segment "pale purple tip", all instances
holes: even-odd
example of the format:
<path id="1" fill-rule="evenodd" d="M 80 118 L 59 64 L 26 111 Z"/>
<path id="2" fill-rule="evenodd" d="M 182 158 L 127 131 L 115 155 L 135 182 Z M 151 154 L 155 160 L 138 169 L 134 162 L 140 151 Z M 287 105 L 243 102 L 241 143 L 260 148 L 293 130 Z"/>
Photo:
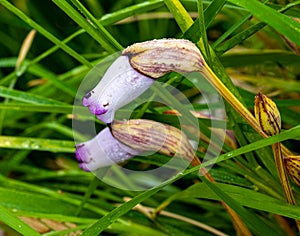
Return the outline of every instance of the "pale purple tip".
<path id="1" fill-rule="evenodd" d="M 88 107 L 91 113 L 96 115 L 98 119 L 103 121 L 105 123 L 111 123 L 114 118 L 115 111 L 132 101 L 137 97 L 147 90 L 154 82 L 154 80 L 140 73 L 133 68 L 132 67 L 127 56 L 119 56 L 108 69 L 96 87 L 89 92 L 83 97 L 82 102 L 84 106 Z"/>
<path id="2" fill-rule="evenodd" d="M 118 163 L 122 162 L 129 159 L 134 156 L 139 154 L 139 152 L 121 143 L 112 136 L 111 132 L 108 127 L 103 129 L 99 134 L 92 139 L 86 142 L 76 145 L 75 157 L 79 163 L 79 167 L 85 171 L 93 171 L 101 167 L 108 166 Z"/>

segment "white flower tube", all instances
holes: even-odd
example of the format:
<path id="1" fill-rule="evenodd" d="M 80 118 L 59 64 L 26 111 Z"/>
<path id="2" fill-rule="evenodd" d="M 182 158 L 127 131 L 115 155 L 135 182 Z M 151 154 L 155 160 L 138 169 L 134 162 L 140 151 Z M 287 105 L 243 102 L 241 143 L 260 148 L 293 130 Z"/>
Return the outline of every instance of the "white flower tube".
<path id="1" fill-rule="evenodd" d="M 139 151 L 131 148 L 123 144 L 113 137 L 109 128 L 103 129 L 99 134 L 92 139 L 83 143 L 76 145 L 76 153 L 75 151 L 76 159 L 78 160 L 80 168 L 86 171 L 94 171 L 101 167 L 109 166 L 114 164 L 123 162 L 139 154 Z"/>
<path id="2" fill-rule="evenodd" d="M 103 77 L 94 89 L 89 92 L 84 96 L 83 101 L 83 105 L 89 108 L 90 112 L 96 115 L 98 119 L 106 123 L 111 123 L 114 118 L 115 111 L 121 107 L 127 104 L 146 91 L 154 82 L 154 80 L 142 74 L 136 70 L 130 65 L 128 56 L 121 56 L 114 61 L 114 62 L 108 69 Z"/>

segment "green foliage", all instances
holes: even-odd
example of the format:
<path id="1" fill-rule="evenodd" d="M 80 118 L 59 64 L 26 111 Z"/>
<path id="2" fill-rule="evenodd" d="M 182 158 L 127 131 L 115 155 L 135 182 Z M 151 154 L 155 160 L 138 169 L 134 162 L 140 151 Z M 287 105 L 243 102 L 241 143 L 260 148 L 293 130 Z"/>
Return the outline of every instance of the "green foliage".
<path id="1" fill-rule="evenodd" d="M 261 2 L 255 0 L 205 1 L 188 0 L 178 1 L 161 0 L 139 1 L 98 1 L 74 0 L 58 1 L 18 0 L 12 1 L 0 0 L 1 27 L 0 39 L 0 235 L 2 228 L 12 235 L 41 235 L 21 220 L 20 216 L 41 220 L 50 219 L 56 222 L 74 223 L 76 228 L 67 228 L 65 233 L 82 231 L 82 235 L 97 235 L 102 232 L 119 235 L 213 235 L 216 229 L 228 235 L 234 235 L 235 231 L 230 218 L 218 202 L 224 201 L 238 213 L 254 235 L 265 235 L 273 231 L 274 235 L 286 235 L 285 229 L 278 219 L 284 217 L 300 220 L 299 207 L 286 204 L 275 167 L 271 145 L 280 141 L 295 154 L 299 153 L 300 128 L 299 123 L 300 89 L 300 57 L 285 43 L 288 39 L 290 45 L 299 46 L 300 24 L 291 18 L 300 18 L 299 0 L 293 3 Z M 77 104 L 82 95 L 76 92 L 86 75 L 97 63 L 132 43 L 156 38 L 186 38 L 196 43 L 213 71 L 241 102 L 252 111 L 254 95 L 259 92 L 267 94 L 275 100 L 281 113 L 283 130 L 280 134 L 263 140 L 226 102 L 227 121 L 215 120 L 214 124 L 221 126 L 226 124 L 228 130 L 234 131 L 238 144 L 236 148 L 227 144 L 221 147 L 223 153 L 215 155 L 202 166 L 214 164 L 211 173 L 218 183 L 209 183 L 197 174 L 199 167 L 190 168 L 148 190 L 137 192 L 124 190 L 113 187 L 95 178 L 93 174 L 80 170 L 74 155 L 74 137 L 78 140 L 88 140 L 85 130 L 72 130 L 72 119 L 85 124 L 94 120 L 97 131 L 103 129 L 105 125 L 86 113 L 86 109 Z M 184 93 L 197 111 L 204 111 L 207 106 L 198 103 L 199 92 L 194 85 L 177 74 L 171 73 L 159 80 L 175 87 Z M 178 118 L 164 113 L 169 107 L 152 102 L 137 107 L 132 117 L 146 118 L 178 126 Z M 139 171 L 154 168 L 167 161 L 167 157 L 154 153 L 151 157 L 137 156 L 124 165 Z M 152 86 L 151 92 L 176 108 L 183 114 L 187 114 L 187 107 L 174 98 L 174 94 L 161 92 L 159 86 Z M 17 64 L 23 41 L 33 28 L 37 32 L 28 53 L 19 66 Z M 210 138 L 212 124 L 208 118 L 198 118 L 201 134 Z M 202 158 L 205 154 L 205 149 L 208 145 L 207 140 L 201 139 L 197 154 Z M 141 173 L 136 178 L 150 187 L 157 180 L 148 178 Z M 299 186 L 292 185 L 297 204 L 300 204 Z M 123 186 L 135 186 L 124 176 Z M 59 231 L 53 230 L 43 235 L 60 235 Z M 82 111 L 82 115 L 74 117 L 73 110 Z M 289 221 L 291 229 L 296 232 L 295 222 Z M 217 109 L 219 104 L 211 101 L 210 107 Z M 194 222 L 211 226 L 208 230 Z M 160 210 L 174 214 L 165 216 Z M 133 208 L 137 205 L 141 207 L 138 212 Z M 119 112 L 128 112 L 126 107 Z M 125 196 L 131 198 L 124 203 Z"/>

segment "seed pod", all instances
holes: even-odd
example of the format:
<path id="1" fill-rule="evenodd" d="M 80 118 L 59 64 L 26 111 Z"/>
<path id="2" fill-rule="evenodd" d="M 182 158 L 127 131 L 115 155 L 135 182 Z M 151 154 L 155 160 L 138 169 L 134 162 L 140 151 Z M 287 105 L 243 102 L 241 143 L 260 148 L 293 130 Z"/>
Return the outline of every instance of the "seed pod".
<path id="1" fill-rule="evenodd" d="M 267 135 L 271 136 L 279 133 L 281 129 L 281 119 L 280 114 L 275 103 L 269 98 L 263 94 L 261 93 L 260 93 L 256 95 L 255 100 L 254 113 L 255 111 L 255 117 L 262 129 Z"/>
<path id="2" fill-rule="evenodd" d="M 130 63 L 137 71 L 150 77 L 156 79 L 164 75 L 169 72 L 174 72 L 187 73 L 191 72 L 202 71 L 204 66 L 204 60 L 198 48 L 191 42 L 187 40 L 179 39 L 161 39 L 159 40 L 153 40 L 134 44 L 124 49 L 122 54 L 128 56 L 130 59 Z"/>
<path id="3" fill-rule="evenodd" d="M 108 127 L 103 129 L 99 134 L 92 139 L 86 142 L 81 143 L 76 146 L 76 153 L 75 151 L 76 159 L 78 160 L 80 168 L 86 171 L 93 171 L 101 167 L 108 166 L 118 163 L 123 162 L 129 159 L 134 156 L 139 154 L 139 152 L 121 143 L 116 139 L 112 136 L 111 132 Z"/>
<path id="4" fill-rule="evenodd" d="M 132 119 L 134 120 L 122 121 L 114 121 L 111 126 L 113 136 L 121 142 L 131 148 L 141 152 L 146 151 L 156 151 L 163 154 L 170 156 L 175 156 L 182 157 L 189 161 L 194 161 L 194 151 L 188 139 L 182 131 L 172 126 L 171 126 L 150 120 L 140 119 Z"/>
<path id="5" fill-rule="evenodd" d="M 289 173 L 290 176 L 294 183 L 300 186 L 300 156 L 286 156 L 284 159 L 284 163 L 288 173 Z"/>

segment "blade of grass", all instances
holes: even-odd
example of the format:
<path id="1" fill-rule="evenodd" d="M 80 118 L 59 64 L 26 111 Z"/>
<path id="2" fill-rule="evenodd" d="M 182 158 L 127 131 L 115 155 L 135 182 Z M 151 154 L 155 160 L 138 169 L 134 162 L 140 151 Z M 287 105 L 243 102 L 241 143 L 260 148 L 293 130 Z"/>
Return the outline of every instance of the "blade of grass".
<path id="1" fill-rule="evenodd" d="M 288 130 L 284 131 L 277 135 L 257 141 L 226 153 L 219 156 L 213 159 L 209 160 L 202 164 L 203 166 L 207 166 L 212 165 L 219 162 L 244 154 L 248 152 L 254 151 L 264 147 L 269 146 L 277 142 L 281 142 L 285 140 L 292 139 L 296 139 L 300 137 L 300 125 L 298 125 Z"/>
<path id="2" fill-rule="evenodd" d="M 20 233 L 21 235 L 25 235 L 40 236 L 40 234 L 36 232 L 36 231 L 26 224 L 24 222 L 14 215 L 6 208 L 0 205 L 0 213 L 1 211 L 0 217 L 0 221 L 4 222 L 6 224 L 16 231 Z"/>
<path id="3" fill-rule="evenodd" d="M 145 1 L 119 10 L 105 15 L 101 17 L 100 21 L 104 26 L 113 24 L 128 17 L 130 17 L 136 14 L 142 13 L 154 10 L 163 6 L 164 4 L 163 0 L 155 0 L 151 1 Z"/>
<path id="4" fill-rule="evenodd" d="M 242 0 L 229 0 L 229 2 L 233 3 L 239 6 L 243 7 L 248 10 L 251 14 L 275 29 L 276 30 L 287 37 L 299 46 L 300 46 L 299 36 L 300 32 L 300 24 L 295 22 L 290 18 L 265 5 L 258 1 L 254 0 L 240 1 Z"/>
<path id="5" fill-rule="evenodd" d="M 220 55 L 237 45 L 241 43 L 243 41 L 263 28 L 266 24 L 267 23 L 261 22 L 257 23 L 253 25 L 245 30 L 237 34 L 231 38 L 229 39 L 221 45 L 220 46 L 221 40 L 225 40 L 225 35 L 226 37 L 228 36 L 235 30 L 240 26 L 243 21 L 246 21 L 248 16 L 252 16 L 253 15 L 249 14 L 242 21 L 237 23 L 234 25 L 226 32 L 215 42 L 211 45 L 216 51 L 218 55 Z M 300 1 L 296 1 L 296 2 L 285 5 L 287 6 L 281 7 L 278 11 L 278 12 L 283 13 L 295 6 L 300 4 Z"/>
<path id="6" fill-rule="evenodd" d="M 88 15 L 88 18 L 83 17 L 82 15 L 73 8 L 71 4 L 66 1 L 62 1 L 54 0 L 52 1 L 72 19 L 84 29 L 88 33 L 107 51 L 111 53 L 121 49 L 122 48 L 117 42 L 105 29 L 87 10 L 84 9 L 82 5 L 77 2 L 73 1 L 72 2 L 83 11 L 83 14 Z"/>
<path id="7" fill-rule="evenodd" d="M 281 235 L 271 227 L 269 226 L 261 220 L 254 214 L 242 206 L 227 194 L 220 188 L 216 185 L 210 182 L 203 177 L 201 175 L 201 180 L 227 204 L 231 208 L 236 212 L 250 229 L 258 235 L 269 235 L 267 234 L 276 235 Z"/>
<path id="8" fill-rule="evenodd" d="M 210 50 L 207 37 L 206 30 L 206 25 L 204 13 L 203 9 L 203 5 L 202 0 L 198 0 L 198 12 L 199 26 L 199 30 L 201 37 L 202 41 L 201 45 L 205 46 L 204 47 L 204 55 L 203 55 L 209 66 L 211 63 L 211 59 Z"/>
<path id="9" fill-rule="evenodd" d="M 52 34 L 50 33 L 45 29 L 30 18 L 21 11 L 6 0 L 0 0 L 0 4 L 1 4 L 11 12 L 28 24 L 30 26 L 40 33 L 52 42 L 58 46 L 68 54 L 83 64 L 90 68 L 92 68 L 93 67 L 88 60 L 87 60 L 75 51 L 58 39 Z"/>
<path id="10" fill-rule="evenodd" d="M 60 152 L 73 153 L 75 152 L 74 143 L 73 141 L 60 140 L 48 139 L 37 138 L 21 137 L 4 136 L 0 136 L 0 147 L 3 148 L 21 149 L 24 150 L 37 150 L 41 151 Z"/>
<path id="11" fill-rule="evenodd" d="M 204 17 L 203 17 L 205 24 L 206 29 L 208 28 L 215 18 L 219 13 L 227 1 L 225 0 L 213 0 L 209 5 L 204 11 Z M 202 5 L 204 2 L 205 1 L 202 1 Z M 198 5 L 199 3 L 201 1 L 198 1 Z"/>
<path id="12" fill-rule="evenodd" d="M 184 32 L 194 23 L 192 19 L 186 10 L 178 0 L 164 0 L 164 2 L 168 8 L 175 18 L 176 21 L 182 32 Z"/>
<path id="13" fill-rule="evenodd" d="M 64 103 L 56 100 L 47 98 L 26 92 L 22 92 L 17 90 L 11 89 L 5 88 L 7 87 L 0 86 L 0 97 L 10 98 L 11 99 L 19 101 L 33 104 L 46 105 L 65 105 Z"/>
<path id="14" fill-rule="evenodd" d="M 142 193 L 133 198 L 129 201 L 116 208 L 104 216 L 99 220 L 85 230 L 82 235 L 97 235 L 104 230 L 111 224 L 123 215 L 129 211 L 135 206 L 151 196 L 166 186 L 187 175 L 191 173 L 198 172 L 199 168 L 208 166 L 218 162 L 223 161 L 254 150 L 270 145 L 274 143 L 283 141 L 291 138 L 300 137 L 300 125 L 287 131 L 282 132 L 279 134 L 253 143 L 235 150 L 227 153 L 216 158 L 212 161 L 206 162 L 201 165 L 202 166 L 197 166 L 185 171 L 184 173 L 180 173 L 171 179 L 164 182 L 156 187 Z"/>
<path id="15" fill-rule="evenodd" d="M 6 110 L 25 111 L 44 112 L 63 113 L 72 113 L 72 106 L 67 106 L 69 105 L 64 106 L 54 105 L 34 105 L 18 104 L 10 103 L 8 104 L 0 104 L 0 108 L 1 110 L 6 109 Z"/>
<path id="16" fill-rule="evenodd" d="M 268 62 L 273 62 L 277 64 L 283 65 L 287 65 L 300 64 L 300 57 L 291 52 L 278 50 L 243 50 L 239 52 L 233 52 L 231 53 L 229 52 L 222 56 L 220 59 L 224 67 L 239 67 L 253 65 L 260 64 Z M 299 88 L 295 88 L 295 89 L 299 91 Z M 293 82 L 296 83 L 298 82 Z"/>
<path id="17" fill-rule="evenodd" d="M 118 50 L 122 50 L 123 47 L 119 44 L 117 40 L 112 36 L 94 16 L 77 0 L 71 0 L 71 1 L 85 17 L 87 19 L 94 25 L 98 32 L 99 38 L 101 38 L 101 45 L 104 43 L 111 45 L 110 47 L 114 50 L 112 51 Z"/>
<path id="18" fill-rule="evenodd" d="M 246 14 L 241 20 L 237 22 L 233 25 L 224 33 L 212 44 L 212 48 L 215 48 L 231 34 L 247 21 L 252 15 L 250 14 Z M 268 0 L 264 0 L 266 1 L 263 1 L 263 5 L 264 4 L 269 1 Z"/>

